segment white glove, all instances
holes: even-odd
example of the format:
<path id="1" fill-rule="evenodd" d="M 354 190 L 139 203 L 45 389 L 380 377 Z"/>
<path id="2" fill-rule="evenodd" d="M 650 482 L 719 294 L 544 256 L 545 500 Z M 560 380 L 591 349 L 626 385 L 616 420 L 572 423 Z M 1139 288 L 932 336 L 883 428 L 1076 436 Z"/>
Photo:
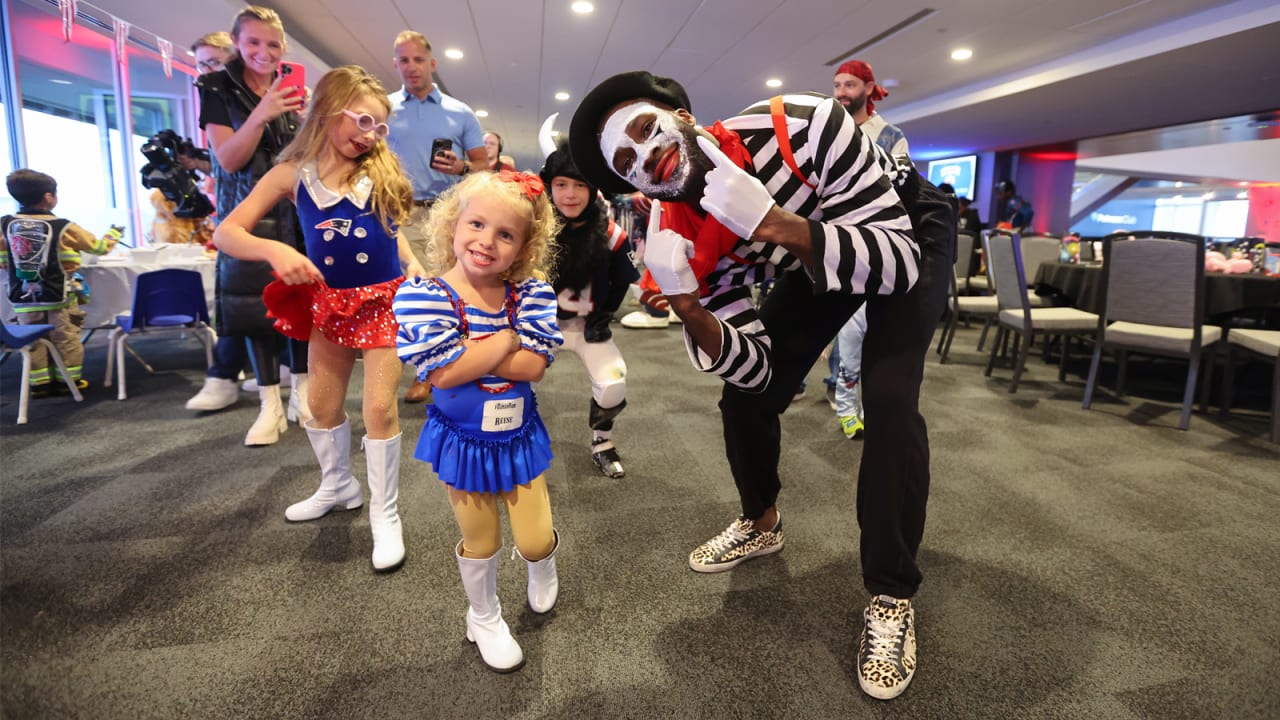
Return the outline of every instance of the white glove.
<path id="1" fill-rule="evenodd" d="M 750 239 L 763 219 L 775 202 L 763 183 L 736 165 L 712 142 L 700 135 L 696 142 L 715 167 L 707 173 L 705 179 L 706 187 L 700 203 L 702 208 L 742 239 Z"/>
<path id="2" fill-rule="evenodd" d="M 644 260 L 646 267 L 664 295 L 699 294 L 699 284 L 689 262 L 694 254 L 694 244 L 672 229 L 659 229 L 661 210 L 661 202 L 653 201 L 651 208 L 647 233 Z"/>

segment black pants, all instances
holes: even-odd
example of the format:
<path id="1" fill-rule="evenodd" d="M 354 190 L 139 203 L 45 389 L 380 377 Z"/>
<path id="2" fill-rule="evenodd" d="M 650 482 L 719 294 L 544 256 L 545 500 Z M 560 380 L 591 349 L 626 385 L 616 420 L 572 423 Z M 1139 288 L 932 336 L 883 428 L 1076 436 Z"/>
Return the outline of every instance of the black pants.
<path id="1" fill-rule="evenodd" d="M 208 376 L 231 380 L 235 380 L 243 369 L 252 368 L 261 385 L 274 385 L 280 383 L 280 359 L 288 353 L 290 373 L 303 374 L 307 373 L 309 343 L 290 339 L 277 333 L 266 336 L 220 336 L 214 348 L 214 364 L 207 372 Z"/>
<path id="2" fill-rule="evenodd" d="M 857 487 L 857 514 L 861 532 L 861 558 L 864 584 L 870 593 L 912 598 L 922 580 L 915 559 L 923 534 L 930 478 L 927 427 L 917 408 L 925 358 L 944 307 L 955 248 L 954 219 L 950 207 L 932 186 L 925 184 L 918 203 L 909 207 L 922 251 L 918 283 L 907 294 L 869 297 L 862 365 L 863 399 L 866 431 Z M 806 274 L 794 271 L 780 278 L 761 306 L 760 317 L 771 340 L 771 382 L 761 394 L 751 394 L 725 384 L 720 403 L 727 456 L 740 495 L 743 515 L 754 520 L 775 504 L 779 492 L 780 416 L 824 347 L 862 303 L 865 297 L 827 293 L 815 296 Z"/>
<path id="3" fill-rule="evenodd" d="M 244 339 L 259 387 L 280 384 L 280 360 L 287 354 L 289 361 L 290 372 L 294 374 L 305 374 L 307 370 L 309 343 L 291 339 L 277 333 L 269 335 L 248 336 Z"/>
<path id="4" fill-rule="evenodd" d="M 886 594 L 900 599 L 913 597 L 922 579 L 915 557 L 923 536 L 930 479 L 930 457 L 926 423 L 918 408 L 925 359 L 946 302 L 948 275 L 952 270 L 952 256 L 935 251 L 922 253 L 920 280 L 907 295 L 870 298 L 863 349 L 862 396 L 866 426 L 857 489 L 857 517 L 861 533 L 860 552 L 864 584 L 871 595 Z"/>

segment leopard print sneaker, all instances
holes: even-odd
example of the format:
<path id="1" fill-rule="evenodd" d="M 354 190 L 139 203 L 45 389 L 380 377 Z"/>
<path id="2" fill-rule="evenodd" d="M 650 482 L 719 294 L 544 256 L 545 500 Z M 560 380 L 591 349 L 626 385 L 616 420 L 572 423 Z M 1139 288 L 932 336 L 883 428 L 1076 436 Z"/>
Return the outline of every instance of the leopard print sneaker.
<path id="1" fill-rule="evenodd" d="M 914 613 L 910 599 L 899 599 L 884 595 L 874 596 L 864 613 L 864 625 L 859 643 L 858 664 L 858 678 L 861 689 L 871 697 L 883 700 L 893 699 L 905 691 L 912 679 L 916 668 L 916 651 Z"/>
<path id="2" fill-rule="evenodd" d="M 692 570 L 703 573 L 712 573 L 726 571 L 749 559 L 778 552 L 783 548 L 784 540 L 780 515 L 773 530 L 765 531 L 756 529 L 754 522 L 740 515 L 726 530 L 694 549 L 689 556 L 689 565 Z"/>

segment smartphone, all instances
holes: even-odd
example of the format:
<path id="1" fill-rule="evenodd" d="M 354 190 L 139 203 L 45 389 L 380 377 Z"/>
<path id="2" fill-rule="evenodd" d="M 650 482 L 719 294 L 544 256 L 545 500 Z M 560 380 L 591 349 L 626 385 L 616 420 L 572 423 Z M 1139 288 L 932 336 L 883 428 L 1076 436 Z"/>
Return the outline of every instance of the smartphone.
<path id="1" fill-rule="evenodd" d="M 293 91 L 289 93 L 288 97 L 305 97 L 305 71 L 304 66 L 298 63 L 281 61 L 278 66 L 278 72 L 282 79 L 281 84 L 281 88 L 293 88 Z"/>
<path id="2" fill-rule="evenodd" d="M 432 143 L 431 150 L 432 158 L 440 155 L 445 151 L 452 151 L 452 140 L 447 138 L 435 138 Z"/>

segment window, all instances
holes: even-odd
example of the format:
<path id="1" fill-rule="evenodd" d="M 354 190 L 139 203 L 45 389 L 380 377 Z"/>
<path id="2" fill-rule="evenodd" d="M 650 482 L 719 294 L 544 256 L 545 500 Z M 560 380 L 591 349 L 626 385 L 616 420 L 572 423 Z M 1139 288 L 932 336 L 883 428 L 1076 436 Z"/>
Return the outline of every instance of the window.
<path id="1" fill-rule="evenodd" d="M 0 97 L 0 177 L 6 177 L 13 169 L 10 154 L 6 108 L 4 100 Z M 0 192 L 0 215 L 12 213 L 17 210 L 17 203 L 11 198 L 7 192 Z"/>
<path id="2" fill-rule="evenodd" d="M 1179 194 L 1169 198 L 1157 198 L 1155 202 L 1155 209 L 1151 229 L 1194 234 L 1200 234 L 1201 228 L 1201 221 L 1204 202 L 1199 196 L 1186 196 Z"/>
<path id="3" fill-rule="evenodd" d="M 1239 238 L 1245 236 L 1250 205 L 1247 194 L 1240 192 L 1241 181 L 1185 181 L 1142 179 L 1092 212 L 1072 227 L 1070 231 L 1085 236 L 1101 236 L 1119 230 L 1160 230 L 1201 235 L 1207 238 Z M 1090 182 L 1116 180 L 1122 176 L 1092 173 L 1082 170 L 1076 174 L 1077 193 Z"/>
<path id="4" fill-rule="evenodd" d="M 83 25 L 76 25 L 73 43 L 62 42 L 60 19 L 54 5 L 11 2 L 12 37 L 22 95 L 22 114 L 29 168 L 52 175 L 58 183 L 58 214 L 72 219 L 97 235 L 113 224 L 130 226 L 130 212 L 119 181 L 123 174 L 123 148 L 114 116 L 111 38 Z"/>
<path id="5" fill-rule="evenodd" d="M 140 169 L 148 162 L 141 152 L 141 147 L 158 132 L 168 129 L 183 137 L 190 135 L 189 128 L 193 126 L 191 92 L 193 77 L 183 73 L 175 63 L 171 78 L 165 78 L 160 55 L 131 45 L 129 53 L 130 103 L 133 128 L 131 149 L 136 167 Z M 140 173 L 136 173 L 132 180 L 141 218 L 139 235 L 150 239 L 155 215 L 152 194 L 158 191 L 143 187 Z"/>
<path id="6" fill-rule="evenodd" d="M 1249 200 L 1238 200 L 1212 201 L 1205 203 L 1204 210 L 1203 230 L 1200 234 L 1209 237 L 1237 238 L 1245 236 L 1246 232 L 1249 209 Z"/>

